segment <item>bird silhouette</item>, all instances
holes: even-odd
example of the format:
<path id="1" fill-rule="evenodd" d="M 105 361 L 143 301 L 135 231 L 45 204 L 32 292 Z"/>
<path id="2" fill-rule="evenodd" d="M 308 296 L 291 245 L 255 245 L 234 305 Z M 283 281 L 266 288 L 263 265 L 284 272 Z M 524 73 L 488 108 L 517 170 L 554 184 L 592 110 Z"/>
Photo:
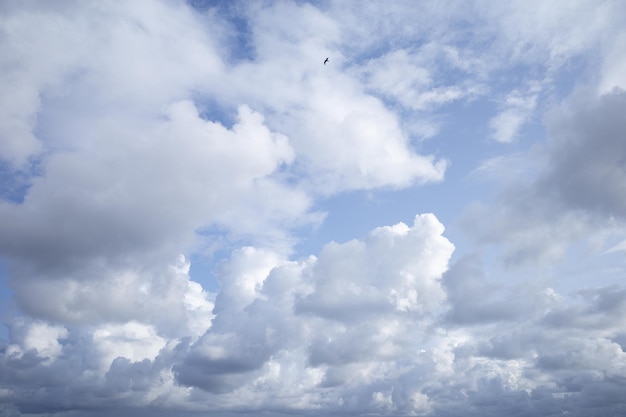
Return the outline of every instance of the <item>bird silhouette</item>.
<path id="1" fill-rule="evenodd" d="M 325 66 L 328 61 L 329 63 L 329 58 L 328 57 L 324 60 L 323 64 L 324 63 Z"/>

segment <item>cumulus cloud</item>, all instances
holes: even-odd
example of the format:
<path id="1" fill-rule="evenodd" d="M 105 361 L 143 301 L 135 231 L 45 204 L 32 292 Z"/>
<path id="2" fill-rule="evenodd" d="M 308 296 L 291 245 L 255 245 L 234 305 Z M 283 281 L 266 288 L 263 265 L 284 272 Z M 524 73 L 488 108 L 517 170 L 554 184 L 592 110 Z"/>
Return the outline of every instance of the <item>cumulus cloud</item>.
<path id="1" fill-rule="evenodd" d="M 416 152 L 409 137 L 404 133 L 397 117 L 380 99 L 365 92 L 361 84 L 342 70 L 341 50 L 337 46 L 340 34 L 337 23 L 311 6 L 277 3 L 260 13 L 254 7 L 245 15 L 249 22 L 258 59 L 253 62 L 243 62 L 233 68 L 227 83 L 214 87 L 217 94 L 226 102 L 235 102 L 244 99 L 265 112 L 269 126 L 287 135 L 296 153 L 296 170 L 305 173 L 303 185 L 317 194 L 329 195 L 348 189 L 371 189 L 387 186 L 402 188 L 417 183 L 442 181 L 447 161 Z M 333 55 L 331 63 L 325 66 L 321 65 L 320 57 Z M 257 79 L 264 79 L 263 84 L 258 83 Z M 238 88 L 229 88 L 233 82 Z M 295 24 L 298 30 L 291 33 Z"/>
<path id="2" fill-rule="evenodd" d="M 313 269 L 306 264 L 286 266 L 284 256 L 268 251 L 242 250 L 219 275 L 224 286 L 215 300 L 188 277 L 189 264 L 176 253 L 194 245 L 196 229 L 214 223 L 238 235 L 265 236 L 268 243 L 291 225 L 305 223 L 310 203 L 307 194 L 290 184 L 285 169 L 296 163 L 323 179 L 312 182 L 324 193 L 352 187 L 405 186 L 416 180 L 440 180 L 446 164 L 412 153 L 393 115 L 377 100 L 360 92 L 357 84 L 338 76 L 348 86 L 332 94 L 332 85 L 313 79 L 308 92 L 317 87 L 316 97 L 298 119 L 308 127 L 328 125 L 328 132 L 316 134 L 321 146 L 307 150 L 311 138 L 285 124 L 287 114 L 272 115 L 285 101 L 260 100 L 251 90 L 238 98 L 233 126 L 205 119 L 193 95 L 200 89 L 220 91 L 204 78 L 228 81 L 221 62 L 195 16 L 182 6 L 162 5 L 150 10 L 142 3 L 128 8 L 97 8 L 94 15 L 78 7 L 72 20 L 61 17 L 53 7 L 38 15 L 23 12 L 13 20 L 9 39 L 17 39 L 39 19 L 43 21 L 26 58 L 17 58 L 24 66 L 49 69 L 41 81 L 22 73 L 37 98 L 17 115 L 38 147 L 3 155 L 18 167 L 37 157 L 38 171 L 33 171 L 22 202 L 2 201 L 2 250 L 9 263 L 16 300 L 23 313 L 42 319 L 12 330 L 12 342 L 3 353 L 3 378 L 12 404 L 22 412 L 98 408 L 111 401 L 119 406 L 156 404 L 188 410 L 182 400 L 208 408 L 235 408 L 232 397 L 212 400 L 204 391 L 222 393 L 244 386 L 254 403 L 268 402 L 256 386 L 278 387 L 305 376 L 303 386 L 282 401 L 285 408 L 318 407 L 324 393 L 317 392 L 309 399 L 298 399 L 303 389 L 318 390 L 326 371 L 306 364 L 320 361 L 303 349 L 314 329 L 297 338 L 298 327 L 312 319 L 294 314 L 295 295 L 276 278 L 276 288 L 264 285 L 270 270 L 281 267 L 271 275 L 304 282 L 297 286 L 316 288 L 297 272 Z M 420 287 L 418 263 L 394 284 L 382 288 L 380 298 L 393 309 L 416 310 L 422 301 L 417 290 L 429 291 L 428 285 Z M 253 86 L 249 71 L 262 72 L 264 65 L 242 66 L 232 69 L 231 84 L 245 80 L 242 91 Z M 388 357 L 382 339 L 363 350 L 361 360 Z M 78 53 L 59 63 L 45 61 L 71 45 Z M 30 378 L 41 380 L 42 396 L 35 400 L 27 394 Z M 67 27 L 67 39 L 57 36 L 54 18 Z M 359 333 L 369 338 L 378 326 L 362 325 Z M 75 34 L 88 32 L 82 27 L 93 27 L 97 36 L 80 39 Z M 256 255 L 261 265 L 257 271 L 253 263 L 236 264 Z M 330 379 L 349 378 L 349 371 L 339 370 Z M 434 260 L 444 268 L 450 250 Z M 290 318 L 284 326 L 272 327 L 282 317 Z M 408 226 L 399 226 L 399 237 L 408 233 Z M 267 119 L 249 106 L 255 106 L 268 114 Z M 404 286 L 416 286 L 404 298 Z M 437 269 L 426 278 L 436 280 Z M 50 51 L 41 57 L 35 50 Z M 284 133 L 270 129 L 266 121 Z"/>
<path id="3" fill-rule="evenodd" d="M 126 407 L 155 407 L 175 413 L 197 411 L 238 411 L 267 410 L 296 412 L 313 409 L 355 416 L 375 410 L 388 415 L 459 415 L 461 408 L 468 415 L 483 415 L 488 408 L 500 411 L 559 408 L 573 411 L 583 407 L 601 415 L 619 411 L 619 397 L 612 396 L 626 372 L 626 358 L 619 343 L 623 340 L 622 323 L 611 318 L 623 316 L 624 290 L 614 286 L 564 296 L 549 288 L 528 289 L 522 294 L 502 290 L 479 279 L 482 266 L 477 260 L 465 260 L 447 269 L 453 245 L 442 236 L 443 227 L 432 214 L 416 216 L 413 226 L 401 224 L 374 229 L 364 239 L 326 245 L 318 256 L 292 261 L 273 251 L 250 247 L 238 250 L 219 267 L 218 275 L 223 287 L 215 300 L 214 319 L 206 321 L 208 330 L 197 339 L 171 337 L 160 326 L 139 322 L 63 327 L 38 321 L 23 324 L 3 354 L 3 381 L 11 383 L 6 395 L 21 412 L 86 409 L 105 404 Z M 40 380 L 40 394 L 27 396 L 28 381 L 35 376 Z M 86 390 L 94 395 L 78 399 L 77 394 Z"/>
<path id="4" fill-rule="evenodd" d="M 417 216 L 412 227 L 403 224 L 375 229 L 365 240 L 327 244 L 318 257 L 294 263 L 282 261 L 274 254 L 249 248 L 235 253 L 229 262 L 220 267 L 223 289 L 216 298 L 215 317 L 211 330 L 192 347 L 192 352 L 181 366 L 177 367 L 178 377 L 183 383 L 200 386 L 210 391 L 231 390 L 247 381 L 274 355 L 282 350 L 309 345 L 308 363 L 315 368 L 333 366 L 326 373 L 325 385 L 334 386 L 349 377 L 344 368 L 360 362 L 376 371 L 379 360 L 390 361 L 407 350 L 404 329 L 415 326 L 412 320 L 419 319 L 424 327 L 445 298 L 439 281 L 454 247 L 441 235 L 443 228 L 433 215 Z M 358 349 L 350 342 L 356 338 L 362 340 Z"/>
<path id="5" fill-rule="evenodd" d="M 413 367 L 411 360 L 416 343 L 427 347 L 431 338 L 427 333 L 446 298 L 440 281 L 454 247 L 443 235 L 443 227 L 432 214 L 416 216 L 413 226 L 402 224 L 374 229 L 365 239 L 327 245 L 318 256 L 296 261 L 288 261 L 275 252 L 250 247 L 239 250 L 219 268 L 218 276 L 223 286 L 215 301 L 214 317 L 204 315 L 205 332 L 200 338 L 190 339 L 191 327 L 180 333 L 167 328 L 165 318 L 145 317 L 141 322 L 128 320 L 65 327 L 39 322 L 25 323 L 13 337 L 14 343 L 5 349 L 3 367 L 6 380 L 16 382 L 18 367 L 26 368 L 30 374 L 50 378 L 52 371 L 73 363 L 59 378 L 69 381 L 63 392 L 73 398 L 80 385 L 117 404 L 126 404 L 132 398 L 139 403 L 159 399 L 169 406 L 181 407 L 177 400 L 181 395 L 192 403 L 195 397 L 206 399 L 202 409 L 222 408 L 236 409 L 235 398 L 249 398 L 252 404 L 289 409 L 328 407 L 354 412 L 364 407 L 356 401 L 363 397 L 378 398 L 394 386 L 393 377 Z M 391 410 L 407 412 L 430 409 L 428 398 L 414 383 L 407 381 L 396 388 L 401 394 L 391 396 Z M 30 400 L 31 409 L 65 406 L 52 400 L 52 394 L 60 389 L 53 380 L 43 383 L 43 396 Z M 23 411 L 30 409 L 22 403 L 25 393 L 19 384 L 12 384 L 10 396 Z M 64 404 L 70 408 L 79 408 L 101 401 L 83 398 L 80 402 Z M 176 317 L 178 325 L 194 321 L 195 315 Z M 195 306 L 186 303 L 183 308 L 192 313 Z M 171 315 L 176 305 L 169 303 L 167 313 Z M 368 311 L 372 301 L 381 308 Z M 269 392 L 278 396 L 270 403 Z M 180 266 L 174 272 L 181 274 L 185 272 Z M 331 386 L 340 391 L 331 395 Z M 82 357 L 83 365 L 74 364 Z M 176 294 L 174 299 L 186 299 Z"/>
<path id="6" fill-rule="evenodd" d="M 13 93 L 3 96 L 2 141 L 4 152 L 1 156 L 17 166 L 51 146 L 50 138 L 42 138 L 40 126 L 48 118 L 40 113 L 44 110 L 64 114 L 70 111 L 76 124 L 80 123 L 77 116 L 106 108 L 107 112 L 118 110 L 120 115 L 140 104 L 158 103 L 175 98 L 199 82 L 199 77 L 214 73 L 219 63 L 208 37 L 203 33 L 194 17 L 186 7 L 170 5 L 138 3 L 131 7 L 125 8 L 112 5 L 110 9 L 102 8 L 76 7 L 70 4 L 47 5 L 42 1 L 19 7 L 16 2 L 10 2 L 2 22 L 2 31 L 7 40 L 3 45 L 3 90 Z M 45 133 L 60 141 L 72 141 L 72 137 L 67 138 L 66 124 L 55 118 L 53 132 Z M 169 15 L 173 17 L 170 25 L 158 24 Z M 168 83 L 161 83 L 164 76 L 168 78 Z"/>
<path id="7" fill-rule="evenodd" d="M 66 327 L 55 325 L 51 325 L 45 322 L 28 322 L 21 320 L 13 323 L 12 333 L 15 343 L 10 345 L 6 349 L 6 353 L 11 356 L 15 355 L 21 357 L 27 352 L 32 351 L 36 352 L 39 357 L 46 358 L 47 363 L 55 360 L 61 352 L 62 348 L 59 340 L 67 337 L 68 333 Z"/>

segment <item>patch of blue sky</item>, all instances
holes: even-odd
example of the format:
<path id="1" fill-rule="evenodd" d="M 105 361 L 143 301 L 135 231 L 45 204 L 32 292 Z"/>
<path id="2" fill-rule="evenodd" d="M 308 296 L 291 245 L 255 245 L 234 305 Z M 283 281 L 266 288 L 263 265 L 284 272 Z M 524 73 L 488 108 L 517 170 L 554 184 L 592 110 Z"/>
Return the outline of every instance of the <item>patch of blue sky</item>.
<path id="1" fill-rule="evenodd" d="M 395 39 L 388 37 L 383 37 L 373 43 L 366 48 L 360 49 L 361 48 L 345 50 L 342 51 L 347 59 L 355 65 L 361 65 L 366 63 L 371 60 L 375 60 L 380 58 L 391 52 L 401 49 L 405 49 L 410 52 L 419 50 L 420 47 L 426 44 L 427 40 L 414 38 L 408 39 L 401 38 L 399 39 Z"/>
<path id="2" fill-rule="evenodd" d="M 197 252 L 190 255 L 188 260 L 190 263 L 189 275 L 192 280 L 201 284 L 204 290 L 210 293 L 218 293 L 220 289 L 220 285 L 215 275 L 215 270 L 220 262 L 229 257 L 231 253 L 223 248 L 216 252 L 208 254 L 205 252 Z"/>
<path id="3" fill-rule="evenodd" d="M 218 101 L 211 97 L 198 97 L 193 101 L 198 110 L 199 116 L 204 120 L 220 124 L 230 130 L 237 122 L 237 109 L 221 105 Z"/>
<path id="4" fill-rule="evenodd" d="M 15 204 L 22 204 L 32 184 L 32 174 L 23 170 L 17 170 L 5 162 L 0 161 L 0 201 L 9 202 Z"/>
<path id="5" fill-rule="evenodd" d="M 551 284 L 560 292 L 568 294 L 587 288 L 597 288 L 623 284 L 626 271 L 626 250 L 610 250 L 610 244 L 606 244 L 613 240 L 608 238 L 606 243 L 593 245 L 581 239 L 575 242 L 570 242 L 564 254 L 564 259 L 553 267 L 551 278 Z"/>
<path id="6" fill-rule="evenodd" d="M 410 225 L 415 215 L 419 213 L 432 212 L 436 213 L 441 205 L 435 199 L 435 188 L 441 188 L 441 184 L 413 187 L 403 190 L 354 191 L 339 194 L 324 201 L 317 207 L 328 214 L 322 224 L 313 234 L 322 245 L 329 241 L 345 242 L 353 238 L 360 238 L 376 227 L 390 225 L 400 222 L 404 222 Z"/>
<path id="7" fill-rule="evenodd" d="M 318 252 L 321 247 L 330 240 L 341 242 L 362 237 L 376 227 L 395 224 L 401 222 L 411 225 L 415 214 L 433 212 L 446 228 L 445 235 L 457 246 L 456 257 L 464 254 L 465 236 L 457 222 L 469 202 L 490 202 L 498 189 L 489 178 L 476 178 L 471 175 L 487 159 L 518 154 L 525 155 L 534 144 L 545 139 L 545 130 L 540 118 L 535 118 L 521 128 L 518 140 L 510 144 L 503 144 L 490 139 L 488 122 L 498 109 L 492 101 L 485 97 L 471 102 L 456 102 L 446 106 L 439 133 L 433 138 L 419 143 L 416 150 L 422 154 L 432 154 L 450 161 L 444 179 L 441 183 L 417 185 L 403 189 L 387 189 L 349 192 L 337 195 L 319 203 L 316 208 L 327 213 L 325 221 L 298 245 L 297 251 L 300 256 Z M 535 172 L 516 171 L 517 167 L 510 167 L 509 177 L 520 176 L 520 181 L 533 177 Z"/>
<path id="8" fill-rule="evenodd" d="M 8 315 L 12 313 L 10 309 L 12 302 L 13 293 L 8 284 L 8 279 L 9 279 L 5 264 L 0 258 L 0 334 L 0 345 L 9 340 L 9 330 L 6 324 L 8 321 Z"/>
<path id="9" fill-rule="evenodd" d="M 551 92 L 554 96 L 554 101 L 559 101 L 576 91 L 579 86 L 588 86 L 595 76 L 597 76 L 597 66 L 601 63 L 595 62 L 589 62 L 588 57 L 579 57 L 570 57 L 559 69 L 558 73 L 553 76 L 551 87 Z"/>
<path id="10" fill-rule="evenodd" d="M 456 222 L 464 208 L 469 196 L 477 196 L 489 189 L 482 183 L 465 181 L 461 176 L 440 183 L 414 186 L 399 190 L 353 191 L 334 196 L 320 203 L 316 208 L 327 213 L 325 221 L 298 244 L 297 249 L 299 256 L 318 253 L 322 246 L 330 241 L 345 242 L 355 238 L 361 238 L 376 227 L 391 225 L 403 222 L 408 225 L 412 225 L 415 214 L 433 213 L 446 228 L 445 236 L 458 247 L 463 241 L 463 236 Z"/>
<path id="11" fill-rule="evenodd" d="M 187 3 L 193 8 L 198 11 L 205 11 L 210 8 L 215 6 L 216 3 L 225 3 L 224 1 L 214 0 L 187 0 Z"/>
<path id="12" fill-rule="evenodd" d="M 234 249 L 248 245 L 254 246 L 254 242 L 246 241 L 244 237 L 237 240 L 226 230 L 216 225 L 208 225 L 195 232 L 198 237 L 198 244 L 188 256 L 190 267 L 189 275 L 191 279 L 201 284 L 206 291 L 213 293 L 217 293 L 220 289 L 220 285 L 214 273 L 220 262 L 230 257 Z"/>
<path id="13" fill-rule="evenodd" d="M 203 12 L 211 11 L 220 17 L 221 23 L 225 25 L 225 31 L 221 34 L 226 37 L 222 41 L 226 43 L 227 60 L 232 63 L 236 63 L 242 61 L 253 60 L 256 56 L 256 49 L 254 45 L 253 38 L 246 13 L 248 13 L 248 8 L 244 3 L 234 0 L 188 0 L 188 3 L 196 10 Z"/>

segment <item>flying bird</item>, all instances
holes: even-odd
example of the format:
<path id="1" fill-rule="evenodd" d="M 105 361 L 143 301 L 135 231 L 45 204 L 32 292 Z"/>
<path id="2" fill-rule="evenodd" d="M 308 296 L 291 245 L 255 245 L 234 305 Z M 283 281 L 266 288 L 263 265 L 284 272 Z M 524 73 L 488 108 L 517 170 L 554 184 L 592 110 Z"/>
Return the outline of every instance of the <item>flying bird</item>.
<path id="1" fill-rule="evenodd" d="M 329 58 L 328 57 L 324 60 L 323 64 L 324 63 L 325 66 L 328 61 L 329 63 Z"/>

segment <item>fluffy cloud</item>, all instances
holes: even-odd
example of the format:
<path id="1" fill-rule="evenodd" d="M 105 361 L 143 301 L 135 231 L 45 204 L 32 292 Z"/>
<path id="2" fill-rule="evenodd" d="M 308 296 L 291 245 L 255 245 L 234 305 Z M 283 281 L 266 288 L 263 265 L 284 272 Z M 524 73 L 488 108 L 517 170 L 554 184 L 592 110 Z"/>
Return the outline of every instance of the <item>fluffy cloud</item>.
<path id="1" fill-rule="evenodd" d="M 428 326 L 429 318 L 439 309 L 445 297 L 439 281 L 454 247 L 441 235 L 443 228 L 433 215 L 416 216 L 413 228 L 404 224 L 376 229 L 363 241 L 356 240 L 342 244 L 330 243 L 323 249 L 318 258 L 311 258 L 298 263 L 281 261 L 274 254 L 249 248 L 235 253 L 232 259 L 221 267 L 219 276 L 224 286 L 216 298 L 215 317 L 211 330 L 194 345 L 189 356 L 177 370 L 181 382 L 202 387 L 210 391 L 232 390 L 247 381 L 277 353 L 309 345 L 308 364 L 322 372 L 328 367 L 323 385 L 335 386 L 345 379 L 353 379 L 351 369 L 359 362 L 373 373 L 367 378 L 374 379 L 381 365 L 378 361 L 388 362 L 400 357 L 411 344 L 405 337 L 407 328 Z M 355 339 L 363 340 L 357 349 L 351 342 Z"/>
<path id="2" fill-rule="evenodd" d="M 90 124 L 93 120 L 80 120 L 85 113 L 119 111 L 119 116 L 142 105 L 161 105 L 192 89 L 200 81 L 199 77 L 214 73 L 219 66 L 219 62 L 209 40 L 190 11 L 181 5 L 139 2 L 128 8 L 111 5 L 107 7 L 76 7 L 70 4 L 49 5 L 44 2 L 35 2 L 20 7 L 16 2 L 10 2 L 3 7 L 8 10 L 2 20 L 2 31 L 7 40 L 2 46 L 3 73 L 2 82 L 3 90 L 12 93 L 3 95 L 2 141 L 3 149 L 2 158 L 19 166 L 42 150 L 48 150 L 54 145 L 76 146 L 74 137 L 66 137 L 69 130 L 66 121 L 55 119 L 51 132 L 45 124 L 48 115 L 63 115 L 72 114 L 75 125 L 82 122 Z M 169 26 L 160 24 L 165 18 L 169 21 Z M 50 143 L 52 138 L 62 143 Z M 163 83 L 164 76 L 169 83 Z"/>
<path id="3" fill-rule="evenodd" d="M 238 62 L 222 83 L 210 88 L 225 103 L 236 103 L 242 100 L 263 111 L 270 127 L 287 135 L 296 153 L 296 172 L 304 172 L 303 185 L 317 194 L 329 195 L 348 189 L 371 189 L 386 186 L 401 188 L 414 184 L 442 180 L 447 162 L 417 152 L 412 141 L 401 128 L 399 118 L 378 98 L 366 93 L 360 82 L 345 72 L 340 43 L 340 32 L 337 22 L 309 4 L 276 3 L 268 6 L 255 6 L 242 13 L 247 21 L 255 60 Z M 332 56 L 330 63 L 324 66 L 320 60 Z"/>
<path id="4" fill-rule="evenodd" d="M 137 322 L 62 327 L 39 321 L 25 322 L 15 329 L 14 343 L 3 350 L 2 379 L 10 384 L 4 395 L 20 412 L 51 410 L 84 410 L 104 404 L 117 407 L 156 407 L 173 412 L 270 410 L 294 412 L 314 409 L 346 415 L 359 415 L 373 410 L 392 415 L 459 415 L 461 408 L 468 415 L 483 415 L 491 404 L 496 415 L 503 410 L 591 409 L 599 416 L 616 412 L 622 402 L 613 394 L 626 374 L 626 358 L 620 345 L 623 341 L 623 324 L 624 290 L 614 287 L 590 290 L 567 296 L 548 288 L 526 289 L 524 293 L 506 290 L 478 279 L 483 273 L 477 260 L 463 261 L 446 270 L 454 246 L 442 236 L 443 228 L 433 215 L 419 215 L 412 226 L 401 224 L 375 229 L 362 240 L 327 244 L 318 256 L 290 262 L 276 252 L 250 247 L 238 250 L 216 272 L 223 286 L 215 301 L 214 318 L 204 317 L 206 333 L 194 339 L 172 337 L 163 326 Z M 40 394 L 27 396 L 28 381 L 36 377 L 40 382 Z M 76 396 L 86 390 L 94 396 Z"/>
<path id="5" fill-rule="evenodd" d="M 51 398 L 59 390 L 50 372 L 70 366 L 58 378 L 67 382 L 63 395 L 72 399 L 80 385 L 115 403 L 162 401 L 169 407 L 180 407 L 178 400 L 182 396 L 193 403 L 195 397 L 204 398 L 203 410 L 215 407 L 238 408 L 236 398 L 246 398 L 262 407 L 290 409 L 328 407 L 356 412 L 362 408 L 361 398 L 402 413 L 429 409 L 429 400 L 411 380 L 394 388 L 393 377 L 412 369 L 415 344 L 427 346 L 430 338 L 426 333 L 436 315 L 442 310 L 445 297 L 440 280 L 453 249 L 452 244 L 442 236 L 443 227 L 432 214 L 416 216 L 413 226 L 403 224 L 375 229 L 364 240 L 328 244 L 318 256 L 298 261 L 288 261 L 273 251 L 249 248 L 239 250 L 219 268 L 218 276 L 223 286 L 216 299 L 213 320 L 207 308 L 203 318 L 207 331 L 200 338 L 190 338 L 198 306 L 190 302 L 180 306 L 188 315 L 173 317 L 179 326 L 189 323 L 187 327 L 174 330 L 168 327 L 166 317 L 143 317 L 141 322 L 124 319 L 119 323 L 83 324 L 66 328 L 41 322 L 26 323 L 15 329 L 14 344 L 5 348 L 3 365 L 5 381 L 13 381 L 8 396 L 24 411 L 53 407 L 73 409 L 96 404 L 101 400 L 84 398 L 78 402 L 58 403 Z M 137 302 L 143 304 L 151 298 L 159 299 L 160 306 L 147 306 L 153 314 L 167 305 L 166 312 L 171 316 L 176 307 L 173 301 L 190 299 L 166 288 L 164 294 L 141 297 L 131 293 Z M 17 381 L 36 376 L 44 378 L 42 396 L 30 399 L 30 408 L 23 404 L 25 392 Z M 184 266 L 179 266 L 170 270 L 187 283 Z M 402 394 L 381 400 L 391 388 Z M 94 298 L 90 312 L 103 311 Z M 120 296 L 112 296 L 108 302 L 121 303 Z M 276 399 L 270 401 L 269 393 L 277 393 Z M 65 307 L 73 306 L 72 302 L 62 302 Z M 331 387 L 340 390 L 331 396 Z M 189 282 L 187 292 L 195 291 Z M 372 303 L 380 307 L 370 311 Z M 172 301 L 163 298 L 167 293 Z"/>
<path id="6" fill-rule="evenodd" d="M 23 320 L 14 323 L 12 331 L 15 343 L 6 348 L 6 354 L 10 356 L 23 356 L 25 352 L 34 351 L 41 357 L 46 358 L 47 362 L 54 361 L 61 352 L 62 346 L 58 341 L 68 336 L 68 330 L 62 326 L 53 325 L 43 322 L 35 322 L 27 323 Z"/>

